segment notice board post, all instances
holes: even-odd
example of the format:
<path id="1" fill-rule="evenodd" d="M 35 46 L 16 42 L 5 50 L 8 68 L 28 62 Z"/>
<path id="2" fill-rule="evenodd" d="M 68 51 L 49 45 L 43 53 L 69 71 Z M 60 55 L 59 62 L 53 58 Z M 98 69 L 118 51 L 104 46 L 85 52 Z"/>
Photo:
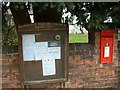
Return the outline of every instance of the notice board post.
<path id="1" fill-rule="evenodd" d="M 39 84 L 45 82 L 59 82 L 63 83 L 63 82 L 67 81 L 67 71 L 68 53 L 68 28 L 66 24 L 56 23 L 36 23 L 32 24 L 29 24 L 18 26 L 19 46 L 19 54 L 21 66 L 22 82 L 23 80 L 24 85 Z"/>

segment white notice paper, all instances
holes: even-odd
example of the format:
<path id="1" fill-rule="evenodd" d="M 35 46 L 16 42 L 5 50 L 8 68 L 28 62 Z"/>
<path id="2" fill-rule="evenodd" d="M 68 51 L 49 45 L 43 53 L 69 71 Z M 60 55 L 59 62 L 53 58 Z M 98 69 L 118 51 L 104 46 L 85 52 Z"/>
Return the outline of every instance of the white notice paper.
<path id="1" fill-rule="evenodd" d="M 34 47 L 30 46 L 26 47 L 28 46 L 24 46 L 23 49 L 23 60 L 26 61 L 33 61 L 34 59 Z"/>
<path id="2" fill-rule="evenodd" d="M 107 45 L 104 49 L 104 57 L 109 57 L 110 55 L 110 47 L 108 46 Z"/>
<path id="3" fill-rule="evenodd" d="M 53 57 L 51 58 L 57 59 L 61 59 L 61 56 L 60 47 L 49 47 L 48 50 L 49 55 Z"/>
<path id="4" fill-rule="evenodd" d="M 40 60 L 44 58 L 45 56 L 46 58 L 46 54 L 48 53 L 48 42 L 35 42 L 35 60 Z"/>
<path id="5" fill-rule="evenodd" d="M 42 64 L 43 72 L 43 76 L 55 75 L 56 74 L 55 61 L 54 59 L 44 59 L 43 61 L 42 59 Z"/>
<path id="6" fill-rule="evenodd" d="M 35 35 L 33 34 L 25 34 L 23 35 L 22 36 L 22 40 L 23 46 L 29 46 L 30 44 L 30 46 L 34 44 L 35 40 Z"/>
<path id="7" fill-rule="evenodd" d="M 22 42 L 23 46 L 22 44 L 23 48 L 23 60 L 26 61 L 33 61 L 34 59 L 34 48 L 35 38 L 34 34 L 24 34 L 26 35 L 22 35 Z"/>

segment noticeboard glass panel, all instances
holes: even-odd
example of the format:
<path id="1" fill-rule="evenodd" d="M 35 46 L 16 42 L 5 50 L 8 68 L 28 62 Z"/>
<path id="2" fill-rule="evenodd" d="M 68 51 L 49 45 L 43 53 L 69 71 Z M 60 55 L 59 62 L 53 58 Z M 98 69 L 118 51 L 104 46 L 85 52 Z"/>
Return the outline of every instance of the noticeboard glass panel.
<path id="1" fill-rule="evenodd" d="M 67 61 L 66 58 L 68 53 L 67 52 L 67 42 L 68 44 L 67 35 L 67 30 L 65 31 L 60 30 L 58 31 L 54 31 L 54 34 L 52 30 L 51 31 L 49 30 L 50 31 L 33 32 L 27 33 L 29 32 L 22 32 L 20 36 L 21 36 L 21 47 L 22 51 L 23 69 L 23 77 L 25 82 L 38 81 L 36 82 L 47 80 L 51 80 L 60 79 L 65 81 L 66 79 L 66 66 L 65 66 Z"/>

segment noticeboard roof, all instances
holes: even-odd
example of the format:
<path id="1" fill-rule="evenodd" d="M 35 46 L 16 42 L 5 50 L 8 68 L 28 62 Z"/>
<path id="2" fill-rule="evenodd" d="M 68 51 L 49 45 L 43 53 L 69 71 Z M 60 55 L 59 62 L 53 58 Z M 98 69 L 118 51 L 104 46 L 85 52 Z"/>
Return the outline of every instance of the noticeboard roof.
<path id="1" fill-rule="evenodd" d="M 18 27 L 18 31 L 25 31 L 23 30 L 27 31 L 31 31 L 38 30 L 36 31 L 41 30 L 52 30 L 50 29 L 55 30 L 68 30 L 68 26 L 66 24 L 58 23 L 51 23 L 45 22 L 47 23 L 32 23 L 23 25 L 19 25 Z"/>

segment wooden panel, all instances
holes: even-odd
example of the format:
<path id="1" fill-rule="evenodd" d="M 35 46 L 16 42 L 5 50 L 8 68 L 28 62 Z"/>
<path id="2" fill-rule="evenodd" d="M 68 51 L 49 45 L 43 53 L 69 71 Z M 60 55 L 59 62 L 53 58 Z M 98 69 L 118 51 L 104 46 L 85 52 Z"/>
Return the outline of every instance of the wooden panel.
<path id="1" fill-rule="evenodd" d="M 43 76 L 43 75 L 42 71 L 43 73 L 42 68 L 42 61 L 36 61 L 24 62 L 25 76 L 25 81 L 34 81 L 39 80 L 37 81 L 41 80 L 54 79 L 56 79 L 65 78 L 64 73 L 64 67 L 63 69 L 64 65 L 62 60 L 55 60 L 56 74 L 54 75 L 47 76 Z"/>

